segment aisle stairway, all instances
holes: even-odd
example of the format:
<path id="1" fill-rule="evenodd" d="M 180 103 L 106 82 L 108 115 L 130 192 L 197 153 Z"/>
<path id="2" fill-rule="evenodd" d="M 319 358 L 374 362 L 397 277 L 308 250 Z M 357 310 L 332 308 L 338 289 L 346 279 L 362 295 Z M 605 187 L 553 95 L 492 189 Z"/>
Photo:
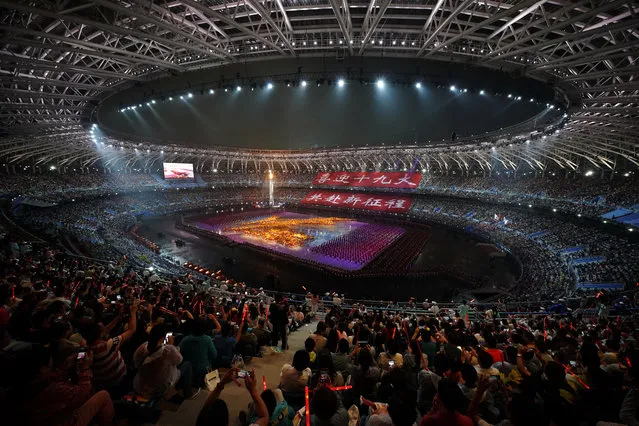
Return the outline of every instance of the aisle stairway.
<path id="1" fill-rule="evenodd" d="M 247 369 L 253 368 L 261 385 L 262 377 L 266 377 L 267 385 L 270 389 L 278 386 L 281 367 L 286 363 L 290 363 L 296 350 L 304 348 L 304 342 L 311 332 L 315 331 L 317 322 L 313 322 L 288 335 L 288 342 L 290 349 L 281 353 L 275 352 L 262 358 L 254 358 L 246 365 Z M 185 400 L 176 411 L 164 411 L 157 424 L 163 426 L 193 426 L 201 409 L 209 394 L 207 390 L 203 389 L 194 400 Z M 250 398 L 244 386 L 229 385 L 225 387 L 221 397 L 227 404 L 229 411 L 230 426 L 239 426 L 238 416 L 240 411 L 247 409 Z M 220 376 L 227 370 L 220 369 Z"/>

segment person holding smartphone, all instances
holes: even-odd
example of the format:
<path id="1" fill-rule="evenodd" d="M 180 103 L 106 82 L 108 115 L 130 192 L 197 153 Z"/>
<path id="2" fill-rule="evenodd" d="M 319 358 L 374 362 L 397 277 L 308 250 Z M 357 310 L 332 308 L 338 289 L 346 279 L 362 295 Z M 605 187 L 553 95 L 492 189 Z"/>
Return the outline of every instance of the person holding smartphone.
<path id="1" fill-rule="evenodd" d="M 229 412 L 226 402 L 219 398 L 225 386 L 233 382 L 238 374 L 237 368 L 232 368 L 223 376 L 217 386 L 209 395 L 196 420 L 196 426 L 210 426 L 214 425 L 229 426 Z M 257 418 L 250 426 L 267 426 L 269 423 L 269 413 L 266 405 L 262 399 L 258 389 L 255 371 L 253 370 L 244 375 L 245 386 L 253 401 Z"/>
<path id="2" fill-rule="evenodd" d="M 193 371 L 191 363 L 187 361 L 183 362 L 183 358 L 179 351 L 174 344 L 174 338 L 165 324 L 158 324 L 151 330 L 148 341 L 139 346 L 133 357 L 134 365 L 138 370 L 134 380 L 134 388 L 136 392 L 145 397 L 150 398 L 165 394 L 172 386 L 182 390 L 184 398 L 193 397 Z"/>
<path id="3" fill-rule="evenodd" d="M 120 350 L 121 345 L 128 340 L 135 334 L 137 327 L 137 313 L 140 300 L 135 300 L 130 308 L 130 314 L 126 331 L 114 337 L 109 337 L 111 330 L 115 328 L 120 320 L 120 316 L 116 317 L 110 324 L 104 325 L 101 323 L 91 323 L 80 327 L 80 331 L 82 336 L 93 353 L 94 359 L 92 367 L 94 374 L 94 380 L 100 387 L 108 390 L 113 394 L 119 394 L 118 389 L 127 371 L 125 363 Z"/>

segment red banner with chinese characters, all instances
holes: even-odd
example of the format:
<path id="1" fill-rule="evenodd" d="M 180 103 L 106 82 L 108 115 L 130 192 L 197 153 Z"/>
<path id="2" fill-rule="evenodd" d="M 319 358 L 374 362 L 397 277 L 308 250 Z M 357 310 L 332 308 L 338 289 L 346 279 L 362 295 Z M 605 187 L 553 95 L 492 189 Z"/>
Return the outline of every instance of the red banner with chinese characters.
<path id="1" fill-rule="evenodd" d="M 393 172 L 322 172 L 317 175 L 313 181 L 313 185 L 360 187 L 389 188 L 417 188 L 421 179 L 421 173 Z"/>
<path id="2" fill-rule="evenodd" d="M 302 200 L 301 204 L 320 205 L 348 208 L 353 208 L 369 210 L 385 212 L 398 212 L 405 213 L 410 209 L 411 203 L 411 198 L 406 196 L 398 196 L 378 194 L 353 193 L 329 191 L 316 190 L 311 192 Z"/>

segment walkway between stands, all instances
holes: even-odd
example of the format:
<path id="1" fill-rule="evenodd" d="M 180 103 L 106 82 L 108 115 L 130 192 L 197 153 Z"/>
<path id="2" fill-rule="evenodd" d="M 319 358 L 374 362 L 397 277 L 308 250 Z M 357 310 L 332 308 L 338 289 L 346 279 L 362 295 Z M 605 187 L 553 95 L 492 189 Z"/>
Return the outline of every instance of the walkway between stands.
<path id="1" fill-rule="evenodd" d="M 289 350 L 281 353 L 276 352 L 266 355 L 262 358 L 254 358 L 246 365 L 246 369 L 254 369 L 260 384 L 262 383 L 262 377 L 265 377 L 269 388 L 276 388 L 279 383 L 280 372 L 283 365 L 292 361 L 293 355 L 296 350 L 304 347 L 304 341 L 316 328 L 316 322 L 311 322 L 288 336 Z M 162 416 L 158 422 L 159 426 L 193 426 L 201 409 L 209 393 L 205 388 L 192 400 L 185 400 L 176 411 L 163 410 Z M 230 426 L 239 426 L 238 416 L 241 411 L 247 409 L 250 398 L 245 389 L 232 385 L 226 386 L 222 398 L 226 402 L 229 409 Z M 220 376 L 224 375 L 225 369 L 220 369 Z"/>

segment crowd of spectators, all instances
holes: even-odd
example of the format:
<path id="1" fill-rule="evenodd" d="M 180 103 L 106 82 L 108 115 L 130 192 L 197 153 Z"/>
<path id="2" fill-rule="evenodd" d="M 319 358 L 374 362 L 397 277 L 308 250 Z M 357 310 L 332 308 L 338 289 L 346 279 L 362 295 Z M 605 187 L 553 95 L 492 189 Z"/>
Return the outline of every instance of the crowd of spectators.
<path id="1" fill-rule="evenodd" d="M 419 218 L 446 224 L 473 233 L 484 235 L 509 249 L 523 264 L 521 279 L 511 291 L 513 297 L 523 296 L 539 299 L 554 298 L 573 294 L 577 283 L 619 283 L 633 286 L 639 273 L 639 266 L 635 260 L 639 257 L 639 245 L 632 239 L 569 220 L 559 215 L 552 216 L 536 214 L 531 210 L 502 204 L 478 203 L 470 199 L 457 197 L 435 198 L 415 195 L 410 214 Z M 261 187 L 247 188 L 210 188 L 157 190 L 98 197 L 88 197 L 61 203 L 53 207 L 43 208 L 31 207 L 22 203 L 16 210 L 19 219 L 27 225 L 55 238 L 67 239 L 71 236 L 83 246 L 80 253 L 104 259 L 127 255 L 140 266 L 154 264 L 169 271 L 175 271 L 176 263 L 131 240 L 126 233 L 140 215 L 155 215 L 170 214 L 196 208 L 255 202 L 265 199 Z M 296 204 L 306 195 L 304 188 L 279 188 L 276 192 L 275 202 Z M 371 247 L 373 240 L 366 238 L 366 247 Z M 583 258 L 593 259 L 587 262 L 574 262 Z M 565 249 L 575 249 L 564 253 Z"/>
<path id="2" fill-rule="evenodd" d="M 483 236 L 504 246 L 514 253 L 523 265 L 523 277 L 513 290 L 516 295 L 545 299 L 572 294 L 577 282 L 621 283 L 625 285 L 634 285 L 639 274 L 639 266 L 635 260 L 639 257 L 639 244 L 631 237 L 607 232 L 599 228 L 571 221 L 559 216 L 540 215 L 517 208 L 487 203 L 476 203 L 462 198 L 432 199 L 421 197 L 414 199 L 412 214 L 420 218 L 439 222 Z M 598 259 L 596 264 L 571 262 L 577 257 Z M 575 249 L 575 252 L 564 254 L 565 249 Z"/>
<path id="3" fill-rule="evenodd" d="M 115 402 L 133 394 L 151 408 L 166 398 L 177 404 L 195 395 L 204 384 L 204 377 L 209 369 L 225 368 L 261 355 L 264 348 L 282 342 L 281 347 L 286 349 L 286 334 L 311 321 L 310 308 L 279 296 L 269 297 L 262 291 L 239 284 L 226 284 L 183 270 L 177 275 L 164 275 L 151 268 L 139 269 L 119 257 L 103 263 L 58 252 L 48 247 L 10 244 L 5 239 L 1 243 L 0 259 L 3 275 L 0 285 L 0 352 L 2 407 L 9 424 L 40 425 L 64 425 L 112 424 Z"/>
<path id="4" fill-rule="evenodd" d="M 446 425 L 567 425 L 594 424 L 600 421 L 637 424 L 639 368 L 636 319 L 632 314 L 637 293 L 621 298 L 607 294 L 570 304 L 561 300 L 535 315 L 502 315 L 503 304 L 444 306 L 433 302 L 381 305 L 347 300 L 336 295 L 272 295 L 240 283 L 223 283 L 183 271 L 172 276 L 134 267 L 119 257 L 106 264 L 63 254 L 47 247 L 18 246 L 2 240 L 0 258 L 3 275 L 0 285 L 1 382 L 3 411 L 10 424 L 39 425 L 109 425 L 131 414 L 131 405 L 153 410 L 155 423 L 162 400 L 178 405 L 199 393 L 209 368 L 221 368 L 222 378 L 208 396 L 197 418 L 197 426 L 233 424 L 222 390 L 242 376 L 252 403 L 238 420 L 245 425 L 379 426 Z M 280 382 L 262 390 L 257 374 L 245 365 L 273 344 L 287 350 L 286 335 L 312 320 L 316 330 L 307 337 L 303 347 L 291 347 L 292 361 L 281 366 Z M 626 302 L 626 310 L 619 312 L 620 299 Z M 585 313 L 588 306 L 596 306 L 596 313 Z M 130 403 L 131 394 L 139 403 Z"/>
<path id="5" fill-rule="evenodd" d="M 639 203 L 639 186 L 633 172 L 614 174 L 613 178 L 593 176 L 559 176 L 559 173 L 547 172 L 543 175 L 526 172 L 517 175 L 513 172 L 495 172 L 490 176 L 453 174 L 443 175 L 424 173 L 418 189 L 410 189 L 411 193 L 433 194 L 512 204 L 531 204 L 594 217 L 621 207 L 629 208 Z M 26 172 L 2 175 L 0 182 L 0 195 L 31 197 L 52 201 L 75 199 L 88 196 L 97 196 L 116 193 L 148 191 L 182 187 L 193 188 L 193 182 L 188 180 L 171 182 L 162 180 L 162 171 L 125 173 L 104 173 L 88 171 L 61 172 L 54 170 L 37 174 Z M 268 178 L 265 171 L 237 173 L 208 170 L 197 173 L 202 185 L 207 188 L 259 188 L 266 193 Z M 275 188 L 285 191 L 290 188 L 309 189 L 317 173 L 288 173 L 276 172 L 273 180 Z"/>

